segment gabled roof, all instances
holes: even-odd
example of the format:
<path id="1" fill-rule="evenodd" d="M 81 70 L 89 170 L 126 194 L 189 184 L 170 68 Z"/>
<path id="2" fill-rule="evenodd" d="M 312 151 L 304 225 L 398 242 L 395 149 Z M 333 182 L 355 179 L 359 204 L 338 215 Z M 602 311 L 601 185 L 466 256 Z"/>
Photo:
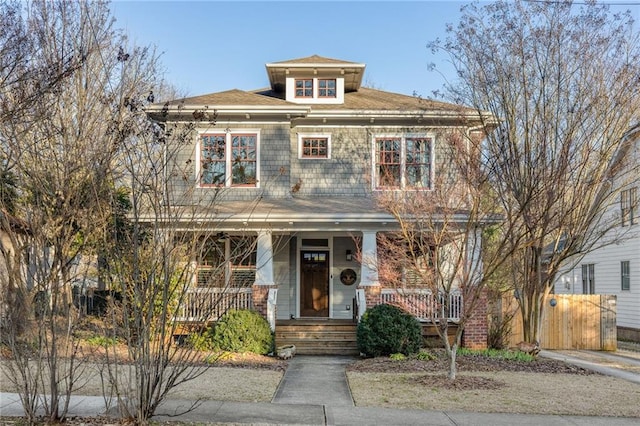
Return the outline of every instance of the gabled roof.
<path id="1" fill-rule="evenodd" d="M 281 91 L 285 86 L 286 77 L 295 74 L 312 73 L 319 76 L 339 76 L 344 77 L 345 91 L 349 92 L 358 90 L 362 82 L 365 66 L 365 64 L 324 57 L 317 55 L 313 55 L 308 57 L 270 63 L 265 64 L 270 81 L 271 89 L 275 91 Z"/>

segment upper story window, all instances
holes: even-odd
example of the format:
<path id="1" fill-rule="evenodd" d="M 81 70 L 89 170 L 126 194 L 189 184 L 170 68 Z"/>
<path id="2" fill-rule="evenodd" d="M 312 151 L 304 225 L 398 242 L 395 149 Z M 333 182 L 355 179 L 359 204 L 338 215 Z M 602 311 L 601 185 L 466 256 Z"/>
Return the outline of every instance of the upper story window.
<path id="1" fill-rule="evenodd" d="M 322 134 L 298 134 L 299 158 L 304 159 L 326 159 L 330 158 L 330 135 Z"/>
<path id="2" fill-rule="evenodd" d="M 621 191 L 620 203 L 621 209 L 621 226 L 634 225 L 637 221 L 637 210 L 638 206 L 637 187 L 634 187 L 629 189 Z"/>
<path id="3" fill-rule="evenodd" d="M 336 98 L 336 79 L 318 79 L 318 98 Z"/>
<path id="4" fill-rule="evenodd" d="M 243 187 L 256 187 L 258 182 L 258 142 L 259 136 L 257 132 L 229 132 L 225 133 L 208 133 L 200 135 L 199 162 L 199 186 Z"/>
<path id="5" fill-rule="evenodd" d="M 295 79 L 295 96 L 298 98 L 313 98 L 313 79 Z"/>
<path id="6" fill-rule="evenodd" d="M 298 104 L 312 105 L 315 104 L 328 104 L 337 105 L 344 104 L 345 98 L 345 78 L 331 75 L 333 74 L 323 75 L 318 76 L 316 75 L 312 77 L 308 75 L 288 76 L 285 81 L 285 97 L 286 101 Z"/>
<path id="7" fill-rule="evenodd" d="M 375 181 L 376 189 L 431 189 L 433 168 L 432 164 L 433 158 L 432 151 L 433 139 L 429 137 L 405 136 L 394 136 L 390 137 L 375 137 Z"/>

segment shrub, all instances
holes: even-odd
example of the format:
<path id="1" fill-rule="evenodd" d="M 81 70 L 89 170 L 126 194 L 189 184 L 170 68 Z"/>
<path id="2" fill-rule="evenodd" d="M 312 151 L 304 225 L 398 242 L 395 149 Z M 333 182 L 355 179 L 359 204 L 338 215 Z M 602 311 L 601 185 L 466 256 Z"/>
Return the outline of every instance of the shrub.
<path id="1" fill-rule="evenodd" d="M 248 310 L 230 310 L 218 320 L 213 329 L 209 331 L 211 338 L 213 348 L 225 351 L 234 352 L 250 352 L 265 355 L 272 351 L 273 347 L 273 336 L 269 325 L 266 319 L 256 312 Z"/>
<path id="2" fill-rule="evenodd" d="M 438 357 L 437 356 L 429 352 L 421 350 L 416 356 L 416 359 L 424 361 L 429 361 L 434 360 Z"/>
<path id="3" fill-rule="evenodd" d="M 400 353 L 395 353 L 390 355 L 390 359 L 394 361 L 402 361 L 407 359 L 407 358 L 404 354 Z"/>
<path id="4" fill-rule="evenodd" d="M 410 355 L 418 352 L 422 344 L 421 325 L 416 318 L 398 307 L 386 304 L 381 304 L 367 310 L 358 325 L 357 332 L 357 342 L 360 352 L 367 356 L 373 357 L 380 356 L 388 356 L 392 354 L 399 353 Z"/>

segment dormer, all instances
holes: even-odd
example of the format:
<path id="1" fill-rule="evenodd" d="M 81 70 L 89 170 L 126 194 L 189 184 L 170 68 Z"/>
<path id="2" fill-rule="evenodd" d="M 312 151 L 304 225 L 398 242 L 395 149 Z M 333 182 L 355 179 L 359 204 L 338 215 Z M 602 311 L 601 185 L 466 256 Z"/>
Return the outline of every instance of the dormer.
<path id="1" fill-rule="evenodd" d="M 284 93 L 286 101 L 301 104 L 344 104 L 344 93 L 356 91 L 360 88 L 365 68 L 365 64 L 350 62 L 313 55 L 309 57 L 265 64 L 271 87 L 275 92 Z"/>

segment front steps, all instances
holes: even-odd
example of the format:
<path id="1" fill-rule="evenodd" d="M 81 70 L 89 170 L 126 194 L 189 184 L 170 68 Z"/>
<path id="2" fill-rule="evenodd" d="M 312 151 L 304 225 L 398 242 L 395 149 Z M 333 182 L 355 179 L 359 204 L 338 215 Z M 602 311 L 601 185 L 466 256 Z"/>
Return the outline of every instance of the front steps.
<path id="1" fill-rule="evenodd" d="M 287 345 L 296 345 L 296 354 L 307 355 L 358 355 L 356 335 L 356 324 L 351 320 L 319 319 L 296 319 L 292 320 L 280 320 L 276 322 L 275 341 L 276 347 Z"/>

